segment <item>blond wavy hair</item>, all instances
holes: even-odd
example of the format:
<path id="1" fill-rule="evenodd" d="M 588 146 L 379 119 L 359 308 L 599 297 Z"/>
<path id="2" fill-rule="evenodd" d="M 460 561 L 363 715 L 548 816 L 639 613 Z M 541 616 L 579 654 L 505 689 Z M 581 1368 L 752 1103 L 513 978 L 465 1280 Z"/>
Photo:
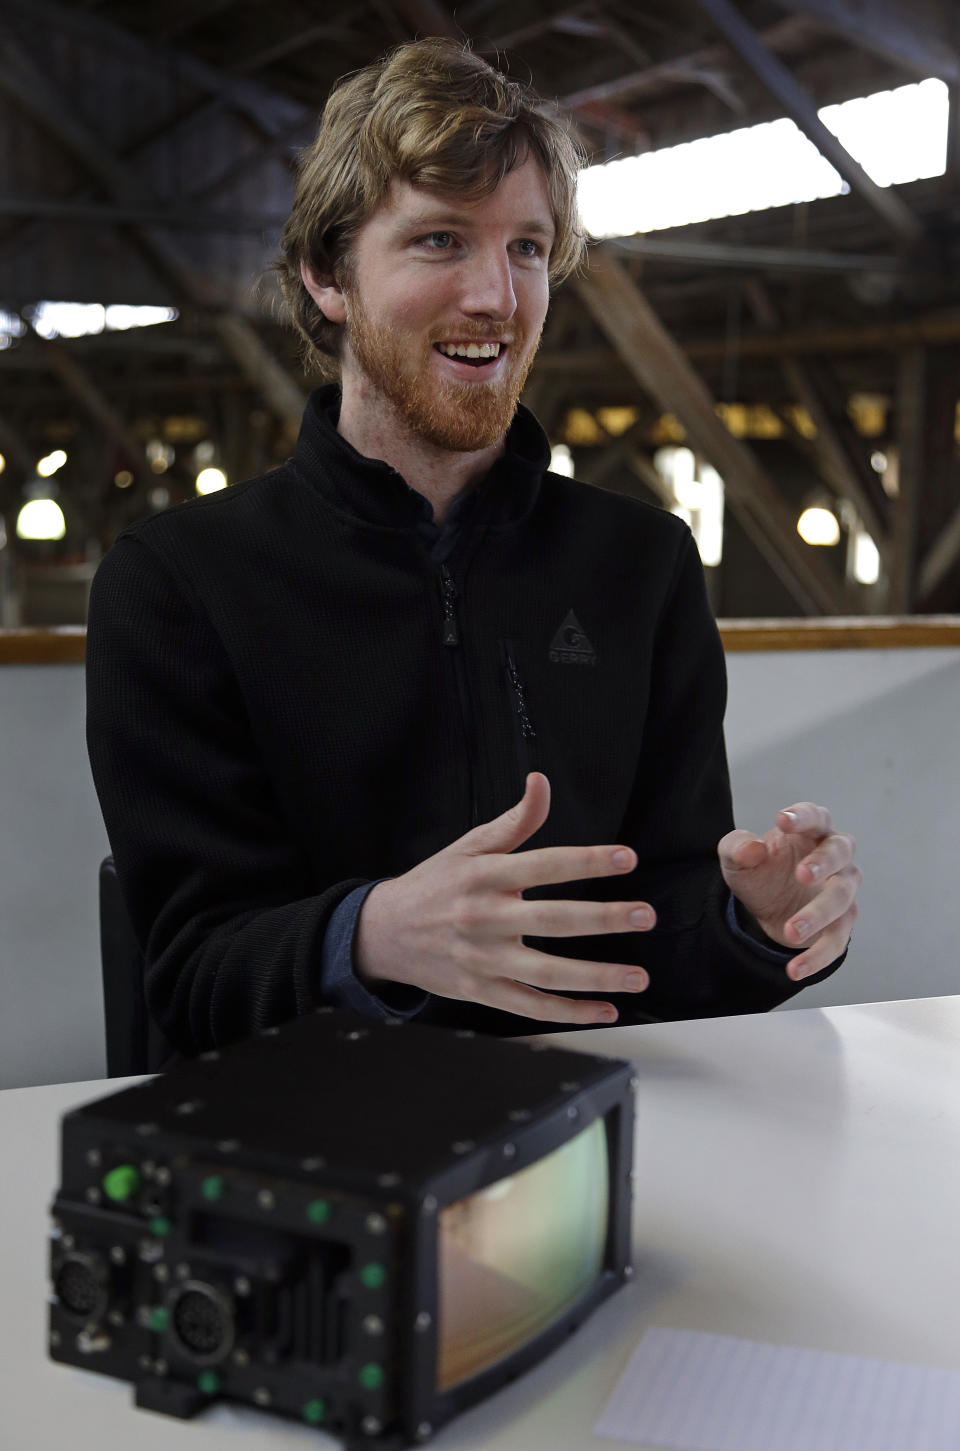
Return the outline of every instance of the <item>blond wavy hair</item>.
<path id="1" fill-rule="evenodd" d="M 505 77 L 464 45 L 448 39 L 432 38 L 398 46 L 378 61 L 340 80 L 326 102 L 315 141 L 299 154 L 294 203 L 282 235 L 277 262 L 285 315 L 300 335 L 305 369 L 318 369 L 326 376 L 336 376 L 343 328 L 327 320 L 302 283 L 301 261 L 340 283 L 352 281 L 350 247 L 357 233 L 386 195 L 393 178 L 474 201 L 491 195 L 507 174 L 532 156 L 543 170 L 556 231 L 548 265 L 551 287 L 570 275 L 583 261 L 587 243 L 576 205 L 576 177 L 585 159 L 582 148 L 560 119 L 544 112 L 540 98 L 528 87 Z"/>

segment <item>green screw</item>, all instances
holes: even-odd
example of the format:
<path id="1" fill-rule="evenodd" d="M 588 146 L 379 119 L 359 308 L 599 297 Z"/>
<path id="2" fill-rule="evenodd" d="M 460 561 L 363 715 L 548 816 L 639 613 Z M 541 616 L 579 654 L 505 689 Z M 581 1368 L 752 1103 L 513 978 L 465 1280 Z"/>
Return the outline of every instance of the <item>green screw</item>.
<path id="1" fill-rule="evenodd" d="M 148 1328 L 155 1332 L 161 1333 L 167 1329 L 169 1322 L 169 1310 L 164 1307 L 156 1307 L 151 1310 L 148 1321 Z"/>
<path id="2" fill-rule="evenodd" d="M 368 1390 L 377 1390 L 383 1385 L 384 1379 L 383 1367 L 376 1363 L 369 1363 L 360 1368 L 358 1379 L 362 1387 Z"/>
<path id="3" fill-rule="evenodd" d="M 103 1190 L 109 1198 L 115 1201 L 125 1201 L 137 1193 L 141 1183 L 139 1171 L 134 1165 L 124 1164 L 116 1167 L 107 1173 L 102 1180 Z"/>
<path id="4" fill-rule="evenodd" d="M 311 1223 L 318 1225 L 326 1223 L 330 1217 L 331 1211 L 330 1203 L 325 1200 L 319 1199 L 310 1202 L 307 1207 L 306 1216 Z"/>
<path id="5" fill-rule="evenodd" d="M 199 1376 L 197 1381 L 198 1387 L 204 1394 L 213 1395 L 220 1389 L 220 1379 L 216 1372 L 210 1370 L 202 1372 Z"/>
<path id="6" fill-rule="evenodd" d="M 317 1398 L 309 1401 L 302 1407 L 302 1415 L 304 1420 L 312 1424 L 318 1424 L 325 1418 L 326 1412 L 325 1402 L 321 1399 Z"/>
<path id="7" fill-rule="evenodd" d="M 149 1220 L 149 1228 L 153 1234 L 160 1237 L 169 1235 L 172 1229 L 172 1223 L 170 1219 L 163 1216 L 155 1216 Z"/>
<path id="8" fill-rule="evenodd" d="M 205 1177 L 202 1182 L 201 1187 L 201 1191 L 204 1197 L 209 1200 L 217 1200 L 222 1197 L 224 1190 L 224 1180 L 222 1176 L 216 1175 Z"/>
<path id="9" fill-rule="evenodd" d="M 361 1282 L 366 1288 L 375 1289 L 381 1288 L 386 1279 L 386 1270 L 380 1262 L 372 1262 L 363 1266 L 360 1273 Z"/>

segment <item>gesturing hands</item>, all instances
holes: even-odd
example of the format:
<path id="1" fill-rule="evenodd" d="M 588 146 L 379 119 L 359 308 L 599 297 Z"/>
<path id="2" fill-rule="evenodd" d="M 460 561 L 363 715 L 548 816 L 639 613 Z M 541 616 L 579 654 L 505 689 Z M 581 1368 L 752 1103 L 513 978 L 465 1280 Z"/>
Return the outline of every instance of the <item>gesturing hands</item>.
<path id="1" fill-rule="evenodd" d="M 610 1023 L 618 1018 L 616 1006 L 602 1000 L 604 993 L 642 992 L 649 984 L 648 972 L 634 964 L 601 962 L 556 956 L 526 947 L 523 936 L 556 937 L 649 931 L 656 923 L 656 912 L 644 901 L 526 900 L 523 891 L 540 885 L 627 874 L 636 867 L 636 852 L 617 844 L 516 850 L 544 824 L 550 809 L 550 782 L 542 772 L 529 773 L 522 800 L 500 816 L 477 827 L 399 877 L 379 882 L 364 899 L 354 942 L 354 969 L 359 980 L 373 986 L 379 980 L 405 983 L 445 997 L 474 1002 L 540 1020 L 575 1024 Z M 555 994 L 564 990 L 586 991 L 598 997 L 583 1001 Z"/>
<path id="2" fill-rule="evenodd" d="M 717 844 L 722 875 L 736 898 L 753 914 L 768 937 L 790 949 L 805 948 L 787 967 L 787 976 L 796 981 L 822 970 L 843 953 L 859 911 L 855 899 L 863 874 L 854 863 L 855 841 L 850 835 L 833 832 L 830 811 L 816 804 L 803 801 L 777 813 L 776 825 L 762 837 L 739 828 L 729 833 Z"/>

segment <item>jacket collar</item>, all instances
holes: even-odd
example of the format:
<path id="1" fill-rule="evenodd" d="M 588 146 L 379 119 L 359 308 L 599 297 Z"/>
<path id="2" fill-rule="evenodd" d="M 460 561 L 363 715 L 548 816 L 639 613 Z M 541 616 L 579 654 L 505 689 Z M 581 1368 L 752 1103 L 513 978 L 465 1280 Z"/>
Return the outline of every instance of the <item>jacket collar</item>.
<path id="1" fill-rule="evenodd" d="M 300 472 L 333 504 L 358 518 L 381 527 L 414 528 L 433 517 L 429 501 L 412 487 L 386 461 L 364 457 L 335 430 L 340 408 L 340 389 L 334 384 L 313 391 L 309 396 L 293 456 Z M 507 527 L 522 520 L 536 504 L 542 475 L 548 469 L 550 458 L 549 441 L 533 414 L 521 405 L 508 431 L 505 451 L 485 476 L 452 506 L 459 515 L 470 500 L 477 505 L 476 518 L 493 527 Z"/>

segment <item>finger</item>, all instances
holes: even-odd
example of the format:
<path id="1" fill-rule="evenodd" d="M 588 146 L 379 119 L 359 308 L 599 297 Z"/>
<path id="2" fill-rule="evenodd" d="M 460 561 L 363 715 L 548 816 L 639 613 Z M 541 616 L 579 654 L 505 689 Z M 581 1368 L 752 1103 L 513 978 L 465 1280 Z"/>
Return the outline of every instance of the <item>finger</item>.
<path id="1" fill-rule="evenodd" d="M 484 1005 L 540 1021 L 557 1022 L 578 1025 L 615 1023 L 619 1015 L 616 1008 L 610 1002 L 573 999 L 542 992 L 513 980 L 504 978 L 486 982 L 484 991 L 471 999 Z"/>
<path id="2" fill-rule="evenodd" d="M 598 902 L 590 900 L 574 901 L 518 901 L 507 898 L 493 920 L 493 932 L 500 936 L 566 937 L 570 936 L 633 932 L 649 930 L 656 924 L 656 913 L 650 904 L 642 901 Z"/>
<path id="3" fill-rule="evenodd" d="M 784 933 L 793 943 L 805 943 L 839 919 L 852 903 L 862 880 L 862 874 L 857 867 L 851 866 L 831 877 L 821 891 L 807 903 L 784 924 Z"/>
<path id="4" fill-rule="evenodd" d="M 806 883 L 822 881 L 831 875 L 844 869 L 852 863 L 856 848 L 855 838 L 846 833 L 832 833 L 812 852 L 799 863 L 796 871 L 797 879 Z"/>
<path id="5" fill-rule="evenodd" d="M 785 832 L 814 835 L 820 837 L 827 836 L 832 830 L 832 820 L 830 811 L 826 808 L 810 802 L 800 802 L 777 812 L 777 825 Z"/>
<path id="6" fill-rule="evenodd" d="M 649 977 L 645 969 L 635 964 L 611 963 L 591 961 L 552 955 L 524 947 L 509 953 L 502 965 L 510 979 L 541 990 L 560 991 L 576 990 L 599 994 L 644 992 L 649 985 Z"/>
<path id="7" fill-rule="evenodd" d="M 860 911 L 855 901 L 840 918 L 807 950 L 797 956 L 787 966 L 787 976 L 795 981 L 804 979 L 822 970 L 842 954 L 846 947 Z"/>
<path id="8" fill-rule="evenodd" d="M 722 838 L 718 844 L 718 855 L 722 869 L 734 872 L 754 868 L 762 864 L 767 858 L 768 853 L 766 843 L 754 834 L 743 829 L 735 829 Z"/>
<path id="9" fill-rule="evenodd" d="M 535 886 L 576 881 L 614 875 L 626 875 L 637 866 L 636 853 L 628 847 L 609 845 L 605 846 L 540 848 L 506 855 L 492 853 L 485 858 L 478 858 L 478 885 L 501 891 L 521 891 Z M 625 854 L 621 861 L 619 853 Z"/>
<path id="10" fill-rule="evenodd" d="M 550 811 L 551 793 L 549 780 L 543 772 L 531 772 L 526 776 L 523 796 L 499 816 L 474 828 L 446 849 L 476 855 L 498 852 L 511 852 L 532 836 L 545 822 Z"/>

